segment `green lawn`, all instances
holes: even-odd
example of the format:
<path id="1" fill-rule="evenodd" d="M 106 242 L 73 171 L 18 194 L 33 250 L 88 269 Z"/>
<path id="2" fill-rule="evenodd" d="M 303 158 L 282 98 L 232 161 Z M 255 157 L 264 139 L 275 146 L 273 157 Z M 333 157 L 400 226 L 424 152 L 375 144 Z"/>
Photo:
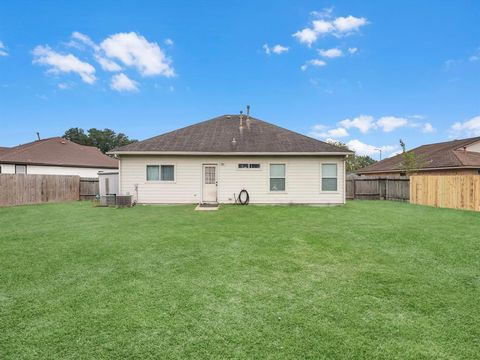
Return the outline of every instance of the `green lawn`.
<path id="1" fill-rule="evenodd" d="M 192 206 L 138 206 L 132 209 L 94 208 L 88 202 L 0 208 L 0 359 L 173 358 L 229 358 L 284 359 L 288 358 L 393 359 L 478 359 L 480 355 L 480 213 L 429 208 L 394 202 L 357 202 L 341 207 L 327 208 L 294 206 L 276 207 L 223 207 L 219 212 L 194 212 Z"/>

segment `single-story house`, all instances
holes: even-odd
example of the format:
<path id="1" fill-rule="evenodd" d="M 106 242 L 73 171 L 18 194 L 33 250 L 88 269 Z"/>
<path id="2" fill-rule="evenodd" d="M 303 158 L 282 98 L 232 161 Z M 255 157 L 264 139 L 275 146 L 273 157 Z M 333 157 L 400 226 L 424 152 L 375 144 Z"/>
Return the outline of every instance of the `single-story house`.
<path id="1" fill-rule="evenodd" d="M 119 191 L 121 195 L 131 195 L 138 203 L 234 203 L 241 190 L 247 190 L 251 203 L 278 204 L 282 203 L 309 204 L 345 204 L 345 157 L 352 152 L 274 125 L 261 120 L 240 114 L 241 115 L 225 115 L 142 141 L 123 146 L 112 151 L 120 160 L 119 181 Z"/>
<path id="2" fill-rule="evenodd" d="M 420 168 L 415 170 L 417 175 L 446 175 L 469 174 L 479 174 L 480 170 L 480 137 L 470 138 L 439 143 L 435 143 L 421 146 L 411 150 L 415 155 Z M 406 175 L 402 165 L 403 161 L 402 154 L 400 154 L 383 160 L 355 172 L 359 175 L 392 176 Z"/>
<path id="3" fill-rule="evenodd" d="M 0 173 L 15 174 L 35 174 L 58 175 L 77 175 L 83 177 L 98 177 L 98 171 L 110 171 L 118 169 L 118 160 L 104 154 L 96 147 L 86 146 L 80 145 L 60 137 L 54 137 L 36 141 L 10 148 L 5 151 L 0 152 Z"/>

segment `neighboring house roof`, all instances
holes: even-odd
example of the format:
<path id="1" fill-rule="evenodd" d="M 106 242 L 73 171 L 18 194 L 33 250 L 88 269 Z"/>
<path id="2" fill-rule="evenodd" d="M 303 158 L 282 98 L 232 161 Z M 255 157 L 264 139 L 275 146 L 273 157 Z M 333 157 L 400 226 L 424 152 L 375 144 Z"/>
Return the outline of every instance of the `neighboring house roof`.
<path id="1" fill-rule="evenodd" d="M 9 150 L 11 149 L 7 147 L 0 147 L 0 155 L 1 155 L 8 151 Z"/>
<path id="2" fill-rule="evenodd" d="M 33 165 L 58 166 L 84 167 L 95 168 L 105 168 L 118 169 L 118 160 L 103 154 L 95 147 L 80 145 L 65 139 L 57 137 L 40 140 L 10 148 L 6 152 L 0 153 L 0 163 L 28 164 Z"/>
<path id="3" fill-rule="evenodd" d="M 424 145 L 411 150 L 415 155 L 420 165 L 420 170 L 452 168 L 480 168 L 480 153 L 465 150 L 466 146 L 480 141 L 479 137 L 465 139 Z M 385 159 L 376 163 L 359 170 L 355 173 L 362 174 L 373 173 L 396 172 L 402 172 L 403 155 L 400 154 L 393 157 Z"/>
<path id="4" fill-rule="evenodd" d="M 242 130 L 240 126 L 240 115 L 224 115 L 139 142 L 134 143 L 112 150 L 112 153 L 187 153 L 211 153 L 215 154 L 222 153 L 232 154 L 251 153 L 261 154 L 284 153 L 321 153 L 350 154 L 348 150 L 323 142 L 251 117 L 247 121 L 247 116 L 243 115 L 242 120 Z"/>

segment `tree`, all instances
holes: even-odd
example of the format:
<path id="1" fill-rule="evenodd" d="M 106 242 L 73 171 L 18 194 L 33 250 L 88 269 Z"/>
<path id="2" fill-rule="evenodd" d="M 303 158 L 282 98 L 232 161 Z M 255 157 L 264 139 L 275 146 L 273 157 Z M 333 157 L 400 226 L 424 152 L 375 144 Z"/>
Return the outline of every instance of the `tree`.
<path id="1" fill-rule="evenodd" d="M 419 157 L 412 151 L 406 151 L 406 146 L 403 140 L 400 138 L 399 142 L 402 149 L 402 154 L 403 160 L 401 164 L 401 168 L 406 174 L 408 176 L 415 174 L 415 172 L 423 167 L 424 161 L 423 157 Z"/>
<path id="2" fill-rule="evenodd" d="M 70 128 L 64 133 L 63 137 L 71 141 L 81 145 L 94 146 L 100 149 L 104 154 L 114 148 L 126 145 L 138 140 L 129 139 L 124 133 L 116 133 L 112 130 L 107 128 L 102 130 L 94 128 L 89 129 L 86 135 L 83 129 L 79 128 Z"/>
<path id="3" fill-rule="evenodd" d="M 81 145 L 89 145 L 89 138 L 87 134 L 85 134 L 84 130 L 80 128 L 70 128 L 64 133 L 63 138 L 64 138 L 71 141 Z"/>
<path id="4" fill-rule="evenodd" d="M 354 154 L 347 156 L 346 161 L 346 172 L 353 172 L 360 169 L 377 162 L 374 159 L 367 155 L 357 155 L 354 151 Z M 326 142 L 331 144 L 347 150 L 352 151 L 346 144 L 336 140 L 330 140 Z"/>

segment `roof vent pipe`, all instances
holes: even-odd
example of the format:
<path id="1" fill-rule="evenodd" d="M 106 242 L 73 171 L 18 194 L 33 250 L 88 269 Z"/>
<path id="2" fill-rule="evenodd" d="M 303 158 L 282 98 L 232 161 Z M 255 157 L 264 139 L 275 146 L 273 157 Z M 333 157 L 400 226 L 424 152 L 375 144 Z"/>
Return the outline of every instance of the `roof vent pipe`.
<path id="1" fill-rule="evenodd" d="M 247 109 L 246 121 L 247 129 L 250 129 L 250 122 L 251 122 L 249 114 L 250 112 L 250 105 L 247 105 L 246 109 Z"/>
<path id="2" fill-rule="evenodd" d="M 233 148 L 237 147 L 236 146 L 236 141 L 235 137 L 233 137 L 231 143 Z"/>
<path id="3" fill-rule="evenodd" d="M 37 131 L 36 133 L 38 140 L 41 140 L 40 135 L 39 131 L 38 133 Z"/>
<path id="4" fill-rule="evenodd" d="M 240 111 L 239 121 L 240 119 L 239 127 L 240 135 L 243 135 L 243 111 Z"/>

